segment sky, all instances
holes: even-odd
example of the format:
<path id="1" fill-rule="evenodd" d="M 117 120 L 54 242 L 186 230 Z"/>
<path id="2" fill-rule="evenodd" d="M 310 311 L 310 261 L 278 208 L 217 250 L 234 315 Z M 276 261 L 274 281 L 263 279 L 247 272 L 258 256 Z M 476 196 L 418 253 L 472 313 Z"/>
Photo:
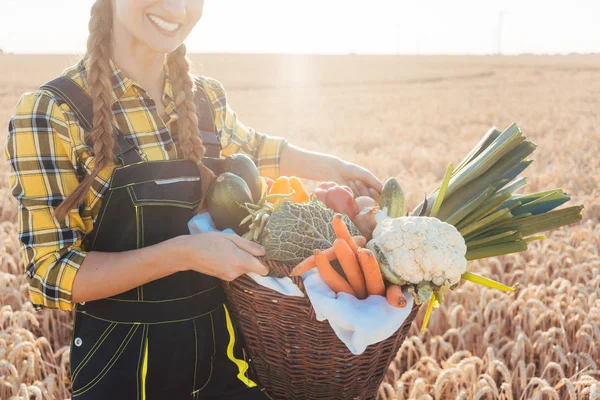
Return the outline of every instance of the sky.
<path id="1" fill-rule="evenodd" d="M 204 16 L 187 41 L 189 52 L 222 53 L 410 54 L 458 54 L 581 53 L 600 52 L 600 0 L 450 0 L 300 0 L 205 0 Z M 0 47 L 4 52 L 25 53 L 57 53 L 80 54 L 85 51 L 89 10 L 94 0 L 0 0 Z"/>

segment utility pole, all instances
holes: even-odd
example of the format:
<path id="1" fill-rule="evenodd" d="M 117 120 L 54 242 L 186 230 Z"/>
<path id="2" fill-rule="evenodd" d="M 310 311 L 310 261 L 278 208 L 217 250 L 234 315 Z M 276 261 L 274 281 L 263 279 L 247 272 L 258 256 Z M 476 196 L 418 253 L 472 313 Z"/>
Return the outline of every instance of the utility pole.
<path id="1" fill-rule="evenodd" d="M 504 11 L 500 11 L 499 14 L 498 18 L 497 39 L 497 54 L 500 55 L 502 54 L 502 39 L 503 27 Z"/>

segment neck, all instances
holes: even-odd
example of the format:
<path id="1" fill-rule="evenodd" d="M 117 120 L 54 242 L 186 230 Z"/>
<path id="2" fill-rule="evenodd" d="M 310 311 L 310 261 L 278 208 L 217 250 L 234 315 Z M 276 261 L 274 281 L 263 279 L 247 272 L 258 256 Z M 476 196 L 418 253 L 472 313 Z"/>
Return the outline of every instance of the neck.
<path id="1" fill-rule="evenodd" d="M 165 54 L 156 52 L 152 50 L 140 42 L 123 28 L 116 24 L 113 28 L 113 50 L 112 59 L 127 77 L 135 81 L 150 93 L 161 93 L 164 85 L 164 70 Z"/>

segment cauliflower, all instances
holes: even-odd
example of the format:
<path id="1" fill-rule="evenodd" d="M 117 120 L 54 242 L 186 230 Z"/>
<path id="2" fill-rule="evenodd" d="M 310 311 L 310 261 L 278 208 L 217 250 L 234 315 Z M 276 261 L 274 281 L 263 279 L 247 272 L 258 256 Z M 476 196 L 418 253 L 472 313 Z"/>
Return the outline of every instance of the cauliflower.
<path id="1" fill-rule="evenodd" d="M 465 256 L 467 249 L 463 237 L 455 227 L 436 218 L 430 217 L 400 217 L 395 219 L 387 218 L 379 221 L 373 233 L 373 244 L 380 258 L 385 258 L 381 265 L 382 271 L 389 281 L 396 284 L 431 282 L 437 286 L 451 286 L 459 282 L 462 274 L 466 272 L 467 262 Z"/>

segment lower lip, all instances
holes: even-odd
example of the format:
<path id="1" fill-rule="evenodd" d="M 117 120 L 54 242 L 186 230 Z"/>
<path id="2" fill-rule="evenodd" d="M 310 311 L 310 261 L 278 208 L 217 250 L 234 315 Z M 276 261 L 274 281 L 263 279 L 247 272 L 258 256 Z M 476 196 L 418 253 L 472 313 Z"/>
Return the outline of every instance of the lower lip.
<path id="1" fill-rule="evenodd" d="M 173 37 L 175 37 L 180 28 L 179 26 L 175 31 L 169 31 L 165 30 L 162 28 L 150 18 L 148 16 L 148 19 L 155 28 L 161 33 L 166 36 Z"/>

